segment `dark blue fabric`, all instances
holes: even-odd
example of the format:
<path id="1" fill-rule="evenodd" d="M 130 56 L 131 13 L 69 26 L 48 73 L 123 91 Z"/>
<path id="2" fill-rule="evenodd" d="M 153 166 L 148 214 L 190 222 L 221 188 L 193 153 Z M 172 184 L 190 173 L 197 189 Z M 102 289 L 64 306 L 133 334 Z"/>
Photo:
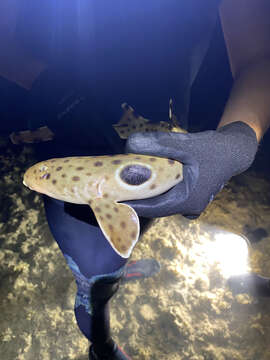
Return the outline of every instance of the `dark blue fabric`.
<path id="1" fill-rule="evenodd" d="M 66 203 L 44 196 L 45 209 L 48 222 L 51 231 L 66 259 L 68 264 L 71 269 L 76 280 L 78 290 L 75 305 L 75 314 L 79 328 L 86 337 L 91 341 L 91 307 L 89 290 L 91 285 L 99 275 L 120 277 L 121 269 L 128 260 L 119 256 L 112 248 L 102 233 L 99 227 L 96 226 L 90 207 L 83 207 L 79 205 L 71 205 L 72 210 L 64 208 Z M 71 215 L 73 210 L 77 217 Z"/>

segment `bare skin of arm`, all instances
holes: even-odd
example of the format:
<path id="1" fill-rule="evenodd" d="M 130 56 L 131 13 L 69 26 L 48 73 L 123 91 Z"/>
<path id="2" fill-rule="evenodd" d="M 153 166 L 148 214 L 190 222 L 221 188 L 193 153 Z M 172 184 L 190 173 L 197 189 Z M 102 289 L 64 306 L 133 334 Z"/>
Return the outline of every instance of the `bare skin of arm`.
<path id="1" fill-rule="evenodd" d="M 223 0 L 220 9 L 220 14 L 232 72 L 234 79 L 234 85 L 227 103 L 222 117 L 218 127 L 237 121 L 241 121 L 246 123 L 253 128 L 259 141 L 270 125 L 270 22 L 269 18 L 270 10 L 270 4 L 269 0 Z"/>
<path id="2" fill-rule="evenodd" d="M 8 80 L 16 83 L 26 89 L 30 89 L 33 83 L 40 73 L 46 68 L 46 64 L 35 58 L 20 45 L 16 40 L 16 33 L 15 33 L 20 0 L 1 0 L 0 5 L 0 75 Z"/>

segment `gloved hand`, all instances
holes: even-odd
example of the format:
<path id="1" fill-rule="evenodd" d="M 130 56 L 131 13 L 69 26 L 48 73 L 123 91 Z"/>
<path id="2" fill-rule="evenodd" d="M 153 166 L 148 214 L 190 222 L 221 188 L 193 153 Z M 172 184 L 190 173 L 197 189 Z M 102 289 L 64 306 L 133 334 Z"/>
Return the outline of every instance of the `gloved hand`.
<path id="1" fill-rule="evenodd" d="M 155 197 L 147 199 L 126 202 L 135 209 L 139 216 L 148 217 L 157 217 L 168 216 L 174 214 L 181 214 L 190 218 L 194 218 L 198 217 L 208 204 L 230 179 L 233 176 L 245 171 L 253 162 L 258 146 L 256 135 L 252 128 L 242 122 L 235 122 L 229 124 L 214 131 L 207 131 L 187 134 L 177 133 L 154 132 L 150 133 L 137 133 L 130 136 L 127 141 L 126 147 L 126 151 L 130 153 L 136 153 L 170 158 L 179 161 L 183 163 L 183 181 L 181 182 L 165 193 Z"/>

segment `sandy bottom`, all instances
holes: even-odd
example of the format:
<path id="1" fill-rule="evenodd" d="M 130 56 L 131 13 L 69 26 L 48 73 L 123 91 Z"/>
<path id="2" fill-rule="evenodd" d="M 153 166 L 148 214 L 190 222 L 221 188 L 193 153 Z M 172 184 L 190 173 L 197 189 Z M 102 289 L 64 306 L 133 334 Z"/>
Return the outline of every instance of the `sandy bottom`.
<path id="1" fill-rule="evenodd" d="M 252 169 L 233 179 L 222 191 L 199 220 L 190 221 L 178 216 L 156 220 L 137 245 L 131 258 L 155 258 L 161 263 L 161 271 L 155 277 L 123 285 L 111 302 L 111 322 L 114 337 L 134 360 L 270 360 L 270 299 L 254 297 L 247 294 L 233 294 L 227 285 L 227 276 L 251 270 L 270 277 L 270 183 L 261 170 Z M 41 197 L 22 186 L 22 175 L 26 168 L 35 162 L 31 147 L 12 147 L 2 144 L 0 160 L 0 197 L 1 201 L 0 226 L 0 287 L 0 358 L 7 360 L 50 360 L 87 359 L 88 342 L 80 332 L 76 324 L 73 309 L 76 286 L 71 273 L 49 231 L 46 221 Z M 254 243 L 248 248 L 241 234 L 245 234 Z"/>

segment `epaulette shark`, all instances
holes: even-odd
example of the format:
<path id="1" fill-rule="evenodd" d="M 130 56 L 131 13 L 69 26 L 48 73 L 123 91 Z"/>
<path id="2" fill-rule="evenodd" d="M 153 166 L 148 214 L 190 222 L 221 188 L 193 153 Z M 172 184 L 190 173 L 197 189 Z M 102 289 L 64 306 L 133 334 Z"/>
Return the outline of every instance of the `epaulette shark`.
<path id="1" fill-rule="evenodd" d="M 114 250 L 123 258 L 128 258 L 139 238 L 140 228 L 138 215 L 132 207 L 120 202 L 149 198 L 164 193 L 183 179 L 183 167 L 180 162 L 170 159 L 152 156 L 133 154 L 118 154 L 120 155 L 92 156 L 81 156 L 51 159 L 37 163 L 31 167 L 25 172 L 23 182 L 30 189 L 62 201 L 78 204 L 88 204 L 92 209 L 102 232 Z M 117 126 L 125 124 L 125 133 L 120 135 L 127 137 L 132 133 L 145 130 L 142 126 L 147 126 L 148 131 L 156 130 L 171 131 L 165 123 L 154 124 L 144 118 L 137 116 L 132 108 L 126 104 L 122 104 L 124 114 Z"/>
<path id="2" fill-rule="evenodd" d="M 132 134 L 136 132 L 149 132 L 153 131 L 174 132 L 179 132 L 186 133 L 187 131 L 183 129 L 178 125 L 178 121 L 176 117 L 173 112 L 172 105 L 172 100 L 170 100 L 169 105 L 169 121 L 161 121 L 157 123 L 152 122 L 148 119 L 147 119 L 135 112 L 135 111 L 131 106 L 126 103 L 122 103 L 123 114 L 119 122 L 113 125 L 114 128 L 118 134 L 121 139 L 126 139 Z"/>

